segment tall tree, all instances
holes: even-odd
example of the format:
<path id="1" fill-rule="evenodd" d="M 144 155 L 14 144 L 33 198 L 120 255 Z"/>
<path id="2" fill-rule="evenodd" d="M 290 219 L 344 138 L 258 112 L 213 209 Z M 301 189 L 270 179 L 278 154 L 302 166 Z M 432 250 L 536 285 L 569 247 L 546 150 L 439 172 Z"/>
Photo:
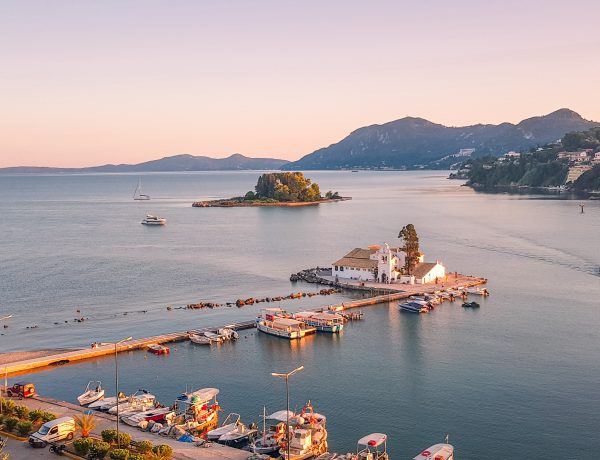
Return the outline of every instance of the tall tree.
<path id="1" fill-rule="evenodd" d="M 403 240 L 403 246 L 400 248 L 406 253 L 404 269 L 407 275 L 411 275 L 416 267 L 420 255 L 419 248 L 419 239 L 415 228 L 413 224 L 408 224 L 400 230 L 398 237 Z"/>

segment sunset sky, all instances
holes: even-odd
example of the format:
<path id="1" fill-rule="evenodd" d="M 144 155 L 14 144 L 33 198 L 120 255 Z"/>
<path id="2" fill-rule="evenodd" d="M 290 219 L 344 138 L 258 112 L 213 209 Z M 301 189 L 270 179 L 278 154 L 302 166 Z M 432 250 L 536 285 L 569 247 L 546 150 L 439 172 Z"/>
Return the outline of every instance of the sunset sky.
<path id="1" fill-rule="evenodd" d="M 360 126 L 390 121 L 410 115 L 449 125 L 512 122 L 567 106 L 589 119 L 600 120 L 600 0 L 544 1 L 522 0 L 306 1 L 168 1 L 4 0 L 0 5 L 0 166 L 30 165 L 75 167 L 111 163 L 134 163 L 181 153 L 222 157 L 238 152 L 250 156 L 294 159 L 337 141 Z"/>

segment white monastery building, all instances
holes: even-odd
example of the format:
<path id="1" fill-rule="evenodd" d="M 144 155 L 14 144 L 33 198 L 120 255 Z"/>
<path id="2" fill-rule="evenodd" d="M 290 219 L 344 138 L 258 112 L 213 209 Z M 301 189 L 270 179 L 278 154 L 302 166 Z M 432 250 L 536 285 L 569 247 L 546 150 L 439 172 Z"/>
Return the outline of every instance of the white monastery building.
<path id="1" fill-rule="evenodd" d="M 391 283 L 422 284 L 433 282 L 446 276 L 446 269 L 438 260 L 434 263 L 425 263 L 423 253 L 419 257 L 418 263 L 410 276 L 401 273 L 401 269 L 404 267 L 406 255 L 399 247 L 391 247 L 386 243 L 382 246 L 370 246 L 366 249 L 360 248 L 355 248 L 343 257 L 332 264 L 332 275 L 338 278 L 365 281 L 374 281 L 382 283 Z"/>

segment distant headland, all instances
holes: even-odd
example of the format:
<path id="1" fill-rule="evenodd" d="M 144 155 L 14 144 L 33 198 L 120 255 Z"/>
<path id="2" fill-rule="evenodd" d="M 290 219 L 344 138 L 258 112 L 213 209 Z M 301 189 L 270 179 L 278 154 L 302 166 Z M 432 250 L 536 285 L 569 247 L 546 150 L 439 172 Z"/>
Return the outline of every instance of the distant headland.
<path id="1" fill-rule="evenodd" d="M 206 201 L 193 202 L 192 207 L 243 207 L 272 206 L 293 207 L 317 205 L 323 203 L 350 200 L 350 197 L 341 197 L 338 192 L 329 191 L 322 197 L 319 185 L 304 177 L 302 172 L 286 172 L 284 173 L 265 173 L 259 177 L 254 191 L 248 191 L 244 196 Z"/>

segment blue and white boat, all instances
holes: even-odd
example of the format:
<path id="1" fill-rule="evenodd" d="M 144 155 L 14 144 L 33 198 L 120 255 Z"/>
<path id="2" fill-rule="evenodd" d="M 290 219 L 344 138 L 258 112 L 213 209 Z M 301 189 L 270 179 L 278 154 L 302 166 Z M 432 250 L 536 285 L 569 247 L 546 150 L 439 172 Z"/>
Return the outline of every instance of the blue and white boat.
<path id="1" fill-rule="evenodd" d="M 311 334 L 316 332 L 316 328 L 308 325 L 303 322 L 292 318 L 283 310 L 279 308 L 268 308 L 261 311 L 261 316 L 257 318 L 257 329 L 262 332 L 268 334 L 289 339 L 301 339 L 306 335 Z"/>
<path id="2" fill-rule="evenodd" d="M 294 313 L 294 318 L 303 322 L 308 325 L 316 328 L 317 332 L 321 332 L 336 333 L 341 332 L 343 328 L 344 318 L 340 315 L 328 313 L 322 313 L 307 311 Z"/>

